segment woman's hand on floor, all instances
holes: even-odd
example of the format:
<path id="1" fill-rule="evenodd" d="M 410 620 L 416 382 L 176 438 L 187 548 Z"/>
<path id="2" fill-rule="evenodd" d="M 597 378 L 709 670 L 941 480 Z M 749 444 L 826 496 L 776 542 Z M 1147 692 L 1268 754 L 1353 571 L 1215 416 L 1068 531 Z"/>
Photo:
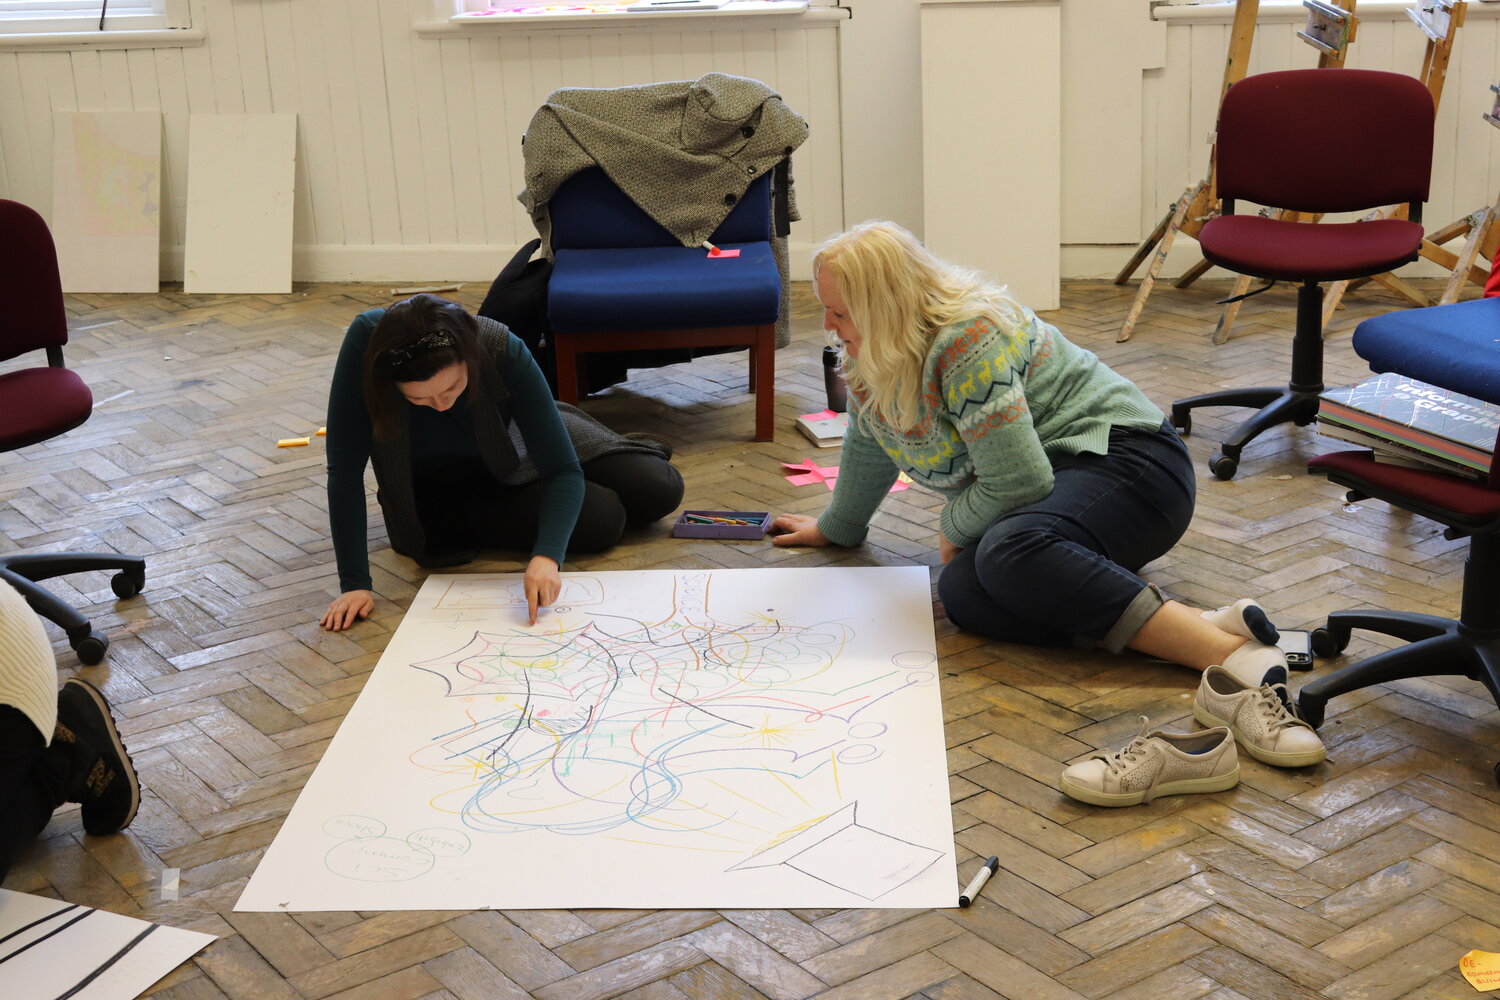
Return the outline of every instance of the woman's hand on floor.
<path id="1" fill-rule="evenodd" d="M 560 573 L 558 563 L 549 557 L 537 554 L 531 558 L 524 575 L 524 589 L 527 597 L 529 624 L 534 625 L 537 621 L 539 608 L 550 606 L 557 598 L 561 586 Z"/>
<path id="2" fill-rule="evenodd" d="M 323 629 L 331 631 L 342 631 L 348 629 L 358 620 L 367 618 L 374 608 L 373 592 L 366 590 L 354 590 L 342 594 L 332 602 L 320 621 L 320 625 Z"/>
<path id="3" fill-rule="evenodd" d="M 772 522 L 771 530 L 776 533 L 772 539 L 774 545 L 783 547 L 794 546 L 805 546 L 822 547 L 831 544 L 817 526 L 817 519 L 808 515 L 792 514 L 781 514 Z"/>

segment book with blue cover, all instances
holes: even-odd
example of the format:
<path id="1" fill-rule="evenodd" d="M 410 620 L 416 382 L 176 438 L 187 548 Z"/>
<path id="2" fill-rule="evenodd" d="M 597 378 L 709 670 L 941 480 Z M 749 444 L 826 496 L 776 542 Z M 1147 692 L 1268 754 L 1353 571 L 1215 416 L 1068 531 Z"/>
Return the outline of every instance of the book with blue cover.
<path id="1" fill-rule="evenodd" d="M 1321 394 L 1319 420 L 1361 431 L 1471 469 L 1488 471 L 1500 428 L 1500 405 L 1490 403 L 1396 373 L 1384 373 L 1364 380 L 1354 386 L 1329 388 Z"/>

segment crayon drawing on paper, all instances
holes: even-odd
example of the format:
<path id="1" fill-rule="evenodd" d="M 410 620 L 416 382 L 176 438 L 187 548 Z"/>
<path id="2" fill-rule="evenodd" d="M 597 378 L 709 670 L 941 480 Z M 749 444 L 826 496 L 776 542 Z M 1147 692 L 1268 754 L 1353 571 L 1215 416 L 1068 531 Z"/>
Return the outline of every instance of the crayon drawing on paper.
<path id="1" fill-rule="evenodd" d="M 924 907 L 953 905 L 956 886 L 929 586 L 925 567 L 623 572 L 565 575 L 560 599 L 535 627 L 527 627 L 520 575 L 430 576 L 238 903 L 240 910 L 761 907 Z"/>

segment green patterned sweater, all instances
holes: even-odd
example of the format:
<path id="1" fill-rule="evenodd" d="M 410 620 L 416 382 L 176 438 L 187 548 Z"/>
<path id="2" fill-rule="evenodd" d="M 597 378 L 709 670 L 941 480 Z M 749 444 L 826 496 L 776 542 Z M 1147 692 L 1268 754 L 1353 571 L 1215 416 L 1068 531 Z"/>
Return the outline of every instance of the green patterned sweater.
<path id="1" fill-rule="evenodd" d="M 922 417 L 913 429 L 901 433 L 872 412 L 861 419 L 867 400 L 858 393 L 850 393 L 850 420 L 832 502 L 819 519 L 818 528 L 832 543 L 849 546 L 862 542 L 875 511 L 900 472 L 948 497 L 939 521 L 945 538 L 962 548 L 972 544 L 1002 515 L 1047 496 L 1054 484 L 1050 456 L 1107 452 L 1110 428 L 1156 430 L 1165 416 L 1134 384 L 1105 365 L 1095 354 L 1070 342 L 1055 328 L 1025 309 L 1020 324 L 1005 330 L 982 318 L 957 322 L 937 332 L 924 364 Z"/>

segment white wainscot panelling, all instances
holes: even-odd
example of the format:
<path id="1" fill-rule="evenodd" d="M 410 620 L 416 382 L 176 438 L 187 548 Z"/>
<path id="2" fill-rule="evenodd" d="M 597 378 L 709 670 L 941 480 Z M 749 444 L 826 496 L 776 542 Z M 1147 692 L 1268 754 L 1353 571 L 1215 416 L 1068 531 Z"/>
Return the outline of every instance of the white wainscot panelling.
<path id="1" fill-rule="evenodd" d="M 811 124 L 811 136 L 793 161 L 801 220 L 792 227 L 793 273 L 804 276 L 811 246 L 843 227 L 837 20 L 777 19 L 777 25 L 685 30 L 684 21 L 632 29 L 527 31 L 434 38 L 415 34 L 410 0 L 204 0 L 199 7 L 207 41 L 195 47 L 54 51 L 0 50 L 0 194 L 49 213 L 52 202 L 53 111 L 152 111 L 162 113 L 162 275 L 179 281 L 186 221 L 188 114 L 295 112 L 297 119 L 293 273 L 296 280 L 488 280 L 534 232 L 516 197 L 523 185 L 520 138 L 535 108 L 558 86 L 604 87 L 693 78 L 710 71 L 752 76 L 772 85 Z"/>

